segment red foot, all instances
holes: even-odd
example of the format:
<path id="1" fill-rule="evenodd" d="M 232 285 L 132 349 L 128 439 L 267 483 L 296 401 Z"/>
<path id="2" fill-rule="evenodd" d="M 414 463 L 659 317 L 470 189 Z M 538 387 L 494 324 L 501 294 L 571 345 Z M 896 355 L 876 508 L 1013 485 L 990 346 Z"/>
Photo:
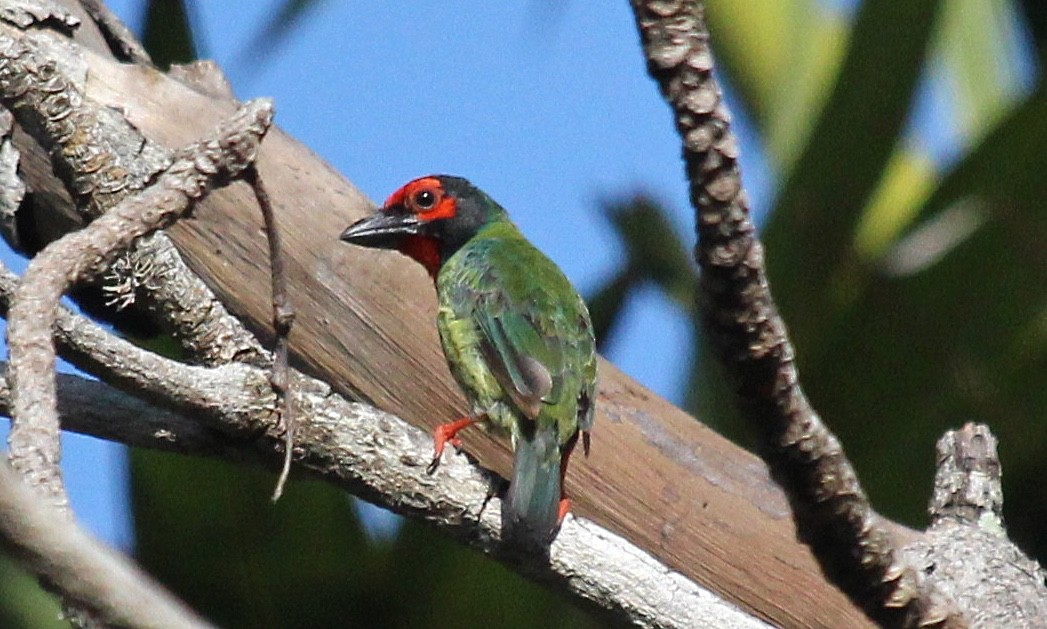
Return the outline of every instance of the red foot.
<path id="1" fill-rule="evenodd" d="M 570 499 L 566 498 L 562 498 L 559 503 L 558 518 L 557 524 L 560 525 L 570 510 L 571 504 Z"/>
<path id="2" fill-rule="evenodd" d="M 435 428 L 433 433 L 434 443 L 434 456 L 429 468 L 430 473 L 434 472 L 438 464 L 443 451 L 447 443 L 449 443 L 457 448 L 461 446 L 461 440 L 456 436 L 459 431 L 473 424 L 477 421 L 472 418 L 464 418 L 456 421 L 440 425 Z"/>

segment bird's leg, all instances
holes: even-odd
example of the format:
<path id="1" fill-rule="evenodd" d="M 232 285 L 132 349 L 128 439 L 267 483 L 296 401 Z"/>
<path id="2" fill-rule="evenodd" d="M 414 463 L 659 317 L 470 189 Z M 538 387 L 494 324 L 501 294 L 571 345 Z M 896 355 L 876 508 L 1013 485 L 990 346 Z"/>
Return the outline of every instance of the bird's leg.
<path id="1" fill-rule="evenodd" d="M 570 499 L 566 497 L 565 484 L 565 478 L 569 459 L 578 441 L 578 432 L 577 432 L 565 443 L 561 452 L 560 481 L 561 498 L 559 502 L 558 517 L 557 525 L 561 525 L 563 521 L 570 509 L 571 503 Z M 583 449 L 588 456 L 589 444 L 589 436 L 587 430 L 583 434 Z"/>
<path id="2" fill-rule="evenodd" d="M 442 453 L 447 443 L 449 443 L 457 448 L 461 446 L 461 440 L 457 437 L 457 433 L 461 430 L 475 423 L 478 419 L 466 417 L 455 421 L 439 425 L 435 428 L 433 433 L 434 443 L 434 457 L 427 469 L 428 474 L 433 474 L 439 465 Z"/>
<path id="3" fill-rule="evenodd" d="M 562 497 L 559 503 L 557 525 L 557 526 L 561 526 L 566 516 L 570 511 L 571 506 L 571 502 L 570 498 Z"/>

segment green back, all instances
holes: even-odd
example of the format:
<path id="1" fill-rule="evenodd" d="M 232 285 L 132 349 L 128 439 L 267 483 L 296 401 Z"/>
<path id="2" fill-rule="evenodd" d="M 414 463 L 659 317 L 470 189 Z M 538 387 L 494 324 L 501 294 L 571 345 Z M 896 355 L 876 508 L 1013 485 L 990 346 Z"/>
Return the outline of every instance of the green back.
<path id="1" fill-rule="evenodd" d="M 516 418 L 534 418 L 538 430 L 555 429 L 561 446 L 577 432 L 591 428 L 596 377 L 596 354 L 589 313 L 583 301 L 556 265 L 529 243 L 501 212 L 445 262 L 437 278 L 439 302 L 438 329 L 453 374 L 473 403 L 475 411 L 486 413 L 494 426 L 519 436 Z"/>

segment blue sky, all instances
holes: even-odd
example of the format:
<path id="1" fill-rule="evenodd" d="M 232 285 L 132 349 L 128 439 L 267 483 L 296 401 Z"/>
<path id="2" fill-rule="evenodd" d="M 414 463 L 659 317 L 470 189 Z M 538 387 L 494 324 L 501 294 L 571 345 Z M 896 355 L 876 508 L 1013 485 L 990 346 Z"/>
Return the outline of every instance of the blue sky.
<path id="1" fill-rule="evenodd" d="M 261 60 L 245 58 L 242 53 L 281 3 L 277 0 L 253 2 L 202 2 L 194 4 L 201 56 L 213 58 L 224 68 L 239 98 L 270 96 L 276 100 L 278 124 L 302 141 L 378 202 L 403 183 L 422 174 L 441 172 L 466 176 L 506 206 L 523 231 L 558 263 L 582 292 L 593 290 L 617 268 L 617 242 L 597 210 L 599 200 L 644 189 L 674 208 L 681 233 L 690 235 L 684 178 L 670 113 L 646 73 L 627 2 L 566 2 L 561 6 L 540 0 L 505 3 L 467 2 L 420 3 L 409 1 L 319 3 L 284 42 Z M 663 396 L 678 401 L 690 344 L 689 324 L 653 291 L 644 291 L 628 305 L 627 318 L 608 356 L 620 367 Z M 63 464 L 74 508 L 90 529 L 108 541 L 127 547 L 131 540 L 122 447 L 87 438 L 66 435 Z M 135 29 L 142 13 L 138 0 L 118 0 L 107 4 Z M 757 205 L 766 207 L 766 186 L 748 177 Z M 758 164 L 744 163 L 747 174 L 763 170 Z M 745 140 L 747 159 L 756 152 Z M 333 239 L 344 225 L 331 225 Z"/>
<path id="2" fill-rule="evenodd" d="M 323 157 L 376 202 L 413 177 L 436 172 L 465 175 L 503 204 L 528 237 L 555 260 L 584 294 L 592 291 L 613 273 L 619 260 L 617 242 L 597 209 L 601 200 L 645 189 L 665 203 L 688 242 L 692 239 L 684 176 L 670 113 L 647 74 L 627 2 L 525 0 L 507 3 L 454 1 L 434 3 L 401 0 L 318 3 L 285 41 L 260 60 L 245 57 L 243 52 L 283 0 L 250 2 L 194 2 L 201 56 L 214 59 L 224 68 L 239 97 L 270 96 L 276 100 L 278 124 Z M 628 304 L 626 319 L 607 355 L 615 364 L 661 395 L 679 402 L 691 343 L 689 323 L 653 290 L 645 290 Z M 67 438 L 64 463 L 75 510 L 91 529 L 105 539 L 126 547 L 131 539 L 122 448 L 76 436 Z M 741 139 L 744 180 L 757 213 L 767 209 L 773 185 L 757 141 L 735 107 L 734 118 Z M 107 3 L 135 29 L 141 20 L 138 0 L 115 0 Z M 941 112 L 930 90 L 925 107 Z M 331 225 L 333 239 L 345 225 Z"/>

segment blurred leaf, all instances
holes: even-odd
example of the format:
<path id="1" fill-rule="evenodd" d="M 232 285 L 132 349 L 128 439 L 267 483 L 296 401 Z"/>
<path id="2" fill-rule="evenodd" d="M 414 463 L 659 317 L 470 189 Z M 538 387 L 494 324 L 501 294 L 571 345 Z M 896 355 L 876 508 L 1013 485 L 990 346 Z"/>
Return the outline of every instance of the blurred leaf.
<path id="1" fill-rule="evenodd" d="M 883 429 L 905 430 L 907 435 L 929 444 L 939 429 L 969 419 L 989 422 L 1002 444 L 1010 532 L 1023 546 L 1041 558 L 1047 556 L 1047 510 L 1042 491 L 1042 461 L 1047 460 L 1047 391 L 1042 383 L 1047 380 L 1047 256 L 1041 244 L 1047 239 L 1047 150 L 1047 92 L 1042 83 L 1035 93 L 1002 120 L 942 181 L 920 212 L 910 235 L 962 207 L 973 207 L 985 218 L 982 226 L 963 242 L 956 243 L 921 273 L 901 278 L 878 277 L 869 292 L 874 301 L 864 304 L 871 313 L 907 313 L 869 326 L 857 338 L 875 339 L 887 329 L 898 341 L 893 362 L 885 364 L 870 363 L 861 377 L 879 383 L 888 372 L 908 387 L 890 388 L 890 406 L 877 415 L 893 418 Z M 903 513 L 914 514 L 920 505 L 897 494 L 897 482 L 930 474 L 931 460 L 914 462 L 903 456 L 888 478 L 874 477 L 870 487 L 875 497 Z M 827 373 L 820 395 L 825 400 L 835 390 L 859 391 L 858 383 L 840 383 L 847 375 Z M 852 413 L 870 400 L 851 397 L 839 412 Z M 919 407 L 919 421 L 915 423 L 893 419 L 910 413 Z M 879 453 L 883 458 L 901 454 L 896 450 Z M 892 354 L 882 347 L 877 353 L 886 359 Z M 863 352 L 861 345 L 849 351 Z"/>
<path id="2" fill-rule="evenodd" d="M 312 10 L 321 5 L 321 0 L 285 0 L 279 9 L 242 49 L 233 65 L 238 66 L 243 66 L 248 69 L 257 68 L 266 62 L 286 41 L 295 28 L 305 17 Z"/>
<path id="3" fill-rule="evenodd" d="M 1041 82 L 1036 91 L 1010 113 L 947 175 L 920 212 L 919 218 L 924 219 L 972 194 L 998 211 L 1009 212 L 1020 209 L 1040 214 L 1043 210 L 1043 201 L 1047 196 L 1047 179 L 1043 175 L 1047 170 L 1047 101 L 1047 90 Z"/>
<path id="4" fill-rule="evenodd" d="M 815 38 L 813 34 L 819 27 L 817 16 L 821 16 L 816 0 L 750 0 L 746 2 L 736 2 L 729 0 L 708 0 L 706 15 L 719 64 L 728 76 L 758 125 L 763 126 L 782 91 L 780 86 L 803 71 L 804 64 L 799 62 L 806 54 L 805 48 Z"/>
<path id="5" fill-rule="evenodd" d="M 585 299 L 589 309 L 591 317 L 598 350 L 603 353 L 609 345 L 617 323 L 619 322 L 629 293 L 635 288 L 635 280 L 626 265 L 615 276 L 593 294 Z"/>
<path id="6" fill-rule="evenodd" d="M 55 597 L 42 589 L 34 577 L 27 573 L 5 553 L 0 552 L 0 627 L 7 629 L 68 629 L 69 623 L 61 618 L 61 609 Z"/>
<path id="7" fill-rule="evenodd" d="M 184 0 L 150 0 L 147 5 L 144 22 L 141 29 L 143 45 L 159 68 L 165 69 L 174 64 L 189 63 L 197 58 L 191 26 L 186 4 Z"/>
<path id="8" fill-rule="evenodd" d="M 625 245 L 627 265 L 633 275 L 640 279 L 653 281 L 664 293 L 686 312 L 693 312 L 696 275 L 696 266 L 689 253 L 689 248 L 685 246 L 670 222 L 664 209 L 652 199 L 643 195 L 639 195 L 627 202 L 607 204 L 605 209 L 614 229 Z"/>
<path id="9" fill-rule="evenodd" d="M 132 498 L 136 536 L 136 555 L 140 563 L 200 612 L 223 627 L 330 627 L 369 624 L 369 619 L 382 612 L 382 565 L 378 551 L 373 553 L 344 493 L 314 482 L 294 481 L 278 504 L 269 503 L 274 477 L 257 469 L 133 449 L 131 458 Z"/>
<path id="10" fill-rule="evenodd" d="M 941 34 L 939 45 L 948 70 L 948 79 L 954 90 L 956 112 L 958 119 L 957 131 L 966 139 L 977 139 L 986 128 L 994 124 L 1012 103 L 1020 84 L 1017 62 L 1003 49 L 1019 38 L 1011 0 L 955 0 L 943 5 Z"/>
<path id="11" fill-rule="evenodd" d="M 347 494 L 322 483 L 293 480 L 283 498 L 274 506 L 269 500 L 275 476 L 256 469 L 145 451 L 132 451 L 132 496 L 137 537 L 136 556 L 143 565 L 200 612 L 223 627 L 277 628 L 378 627 L 489 627 L 495 618 L 499 627 L 585 627 L 594 625 L 560 598 L 510 572 L 497 563 L 436 533 L 426 525 L 405 521 L 398 534 L 388 541 L 371 541 L 363 531 Z"/>
<path id="12" fill-rule="evenodd" d="M 1031 34 L 1041 62 L 1047 59 L 1047 4 L 1040 0 L 1018 0 L 1018 4 L 1021 9 Z"/>
<path id="13" fill-rule="evenodd" d="M 819 110 L 829 93 L 845 51 L 849 28 L 844 16 L 826 9 L 825 3 L 817 0 L 753 0 L 746 2 L 727 0 L 709 0 L 706 14 L 719 67 L 726 76 L 760 131 L 775 167 L 780 170 L 788 170 L 815 120 L 810 112 Z"/>
<path id="14" fill-rule="evenodd" d="M 1042 498 L 1042 461 L 1047 459 L 1047 390 L 1042 386 L 1047 377 L 1047 255 L 1041 245 L 1047 238 L 1047 150 L 1047 91 L 1041 86 L 1022 105 L 1005 115 L 932 191 L 925 186 L 935 180 L 918 161 L 897 152 L 888 170 L 893 188 L 882 188 L 863 221 L 857 244 L 883 253 L 882 264 L 846 262 L 835 267 L 836 278 L 850 274 L 856 287 L 846 300 L 817 300 L 801 287 L 801 297 L 816 301 L 823 314 L 816 330 L 808 318 L 789 316 L 790 328 L 809 329 L 809 343 L 798 348 L 806 392 L 846 445 L 875 504 L 888 515 L 913 524 L 922 524 L 933 471 L 933 444 L 940 432 L 969 420 L 989 422 L 1002 442 L 1010 532 L 1039 557 L 1047 556 L 1047 507 Z M 995 106 L 972 105 L 991 120 Z M 784 240 L 774 251 L 772 266 L 789 243 Z M 923 257 L 923 264 L 901 261 L 901 255 Z M 775 296 L 784 294 L 780 284 L 775 283 Z"/>
<path id="15" fill-rule="evenodd" d="M 987 223 L 971 237 L 919 273 L 898 277 L 878 273 L 861 302 L 845 312 L 836 324 L 822 333 L 828 360 L 806 365 L 804 380 L 808 394 L 834 427 L 848 449 L 875 504 L 888 515 L 921 525 L 934 471 L 933 443 L 941 432 L 969 420 L 989 422 L 1004 446 L 1008 504 L 1021 504 L 1022 511 L 1043 512 L 1042 469 L 1029 463 L 1047 459 L 1047 425 L 1041 420 L 1047 408 L 1047 344 L 1043 335 L 1036 333 L 1047 305 L 1047 258 L 1040 252 L 1031 260 L 1029 245 L 1047 238 L 1047 221 L 1029 222 L 1012 215 L 1008 219 Z M 1021 503 L 1012 503 L 1011 489 L 1024 486 L 1026 495 L 1033 486 L 1040 488 L 1039 499 Z M 1043 518 L 1018 537 L 1039 539 L 1041 554 L 1046 540 Z"/>
<path id="16" fill-rule="evenodd" d="M 938 177 L 933 165 L 928 157 L 915 149 L 904 148 L 895 152 L 885 170 L 883 182 L 869 203 L 869 207 L 863 214 L 856 231 L 855 246 L 858 254 L 868 261 L 879 257 L 911 222 L 932 191 Z"/>
<path id="17" fill-rule="evenodd" d="M 806 348 L 817 348 L 817 340 L 841 295 L 850 295 L 853 291 L 850 263 L 858 220 L 884 174 L 905 123 L 930 40 L 939 4 L 938 0 L 916 0 L 900 3 L 893 0 L 864 0 L 856 16 L 850 46 L 837 83 L 800 157 L 783 185 L 781 195 L 763 235 L 769 251 L 769 269 L 779 307 L 790 323 L 794 341 Z"/>
<path id="18" fill-rule="evenodd" d="M 458 629 L 486 629 L 490 627 L 529 629 L 535 627 L 586 629 L 601 626 L 561 597 L 509 571 L 503 566 L 440 535 L 435 535 L 427 525 L 412 521 L 406 522 L 389 555 L 392 578 L 386 583 L 388 604 L 400 606 L 403 617 L 397 626 L 423 629 L 431 627 L 454 627 Z M 367 626 L 391 626 L 383 622 L 372 621 Z"/>
<path id="19" fill-rule="evenodd" d="M 599 350 L 603 351 L 610 343 L 615 325 L 619 320 L 630 293 L 642 283 L 648 281 L 653 282 L 663 293 L 686 313 L 694 313 L 694 290 L 696 283 L 696 266 L 692 261 L 688 250 L 671 224 L 664 209 L 652 199 L 642 194 L 625 201 L 604 202 L 602 212 L 610 221 L 615 232 L 622 241 L 625 259 L 620 270 L 587 300 L 592 317 Z"/>
<path id="20" fill-rule="evenodd" d="M 803 54 L 793 67 L 783 68 L 775 98 L 774 107 L 765 125 L 767 151 L 780 173 L 790 172 L 804 147 L 818 118 L 810 113 L 822 110 L 831 93 L 847 48 L 847 37 L 849 30 L 842 19 L 824 18 L 816 21 L 821 27 L 814 29 L 809 40 L 800 43 L 796 46 Z"/>

